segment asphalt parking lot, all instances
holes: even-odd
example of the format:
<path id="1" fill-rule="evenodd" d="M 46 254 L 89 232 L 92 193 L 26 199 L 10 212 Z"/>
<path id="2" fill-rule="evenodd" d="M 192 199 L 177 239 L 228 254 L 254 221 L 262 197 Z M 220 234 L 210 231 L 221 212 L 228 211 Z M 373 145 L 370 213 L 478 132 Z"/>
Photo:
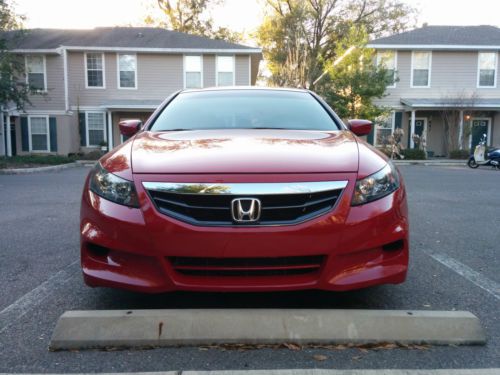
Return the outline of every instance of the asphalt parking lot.
<path id="1" fill-rule="evenodd" d="M 347 293 L 304 292 L 259 294 L 221 294 L 175 293 L 152 296 L 105 289 L 91 289 L 83 286 L 78 263 L 78 230 L 79 200 L 87 168 L 74 168 L 58 172 L 27 175 L 0 175 L 0 308 L 0 372 L 43 372 L 47 373 L 241 369 L 318 368 L 407 368 L 483 368 L 500 367 L 500 229 L 500 173 L 489 169 L 470 170 L 465 168 L 407 166 L 401 167 L 408 189 L 411 220 L 411 265 L 407 282 L 397 286 L 385 286 Z M 48 342 L 58 317 L 66 310 L 83 309 L 175 308 L 235 307 L 405 309 L 422 310 L 469 310 L 480 318 L 488 336 L 488 344 L 483 346 L 372 350 L 354 348 L 341 350 L 313 349 L 292 350 L 288 349 L 230 350 L 198 348 L 170 348 L 147 350 L 48 352 Z"/>

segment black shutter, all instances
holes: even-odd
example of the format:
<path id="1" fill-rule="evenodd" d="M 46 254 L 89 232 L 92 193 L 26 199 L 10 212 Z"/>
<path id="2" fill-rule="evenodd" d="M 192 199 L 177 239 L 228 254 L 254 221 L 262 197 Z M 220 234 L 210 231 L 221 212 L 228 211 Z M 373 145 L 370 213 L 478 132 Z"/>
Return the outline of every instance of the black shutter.
<path id="1" fill-rule="evenodd" d="M 28 118 L 26 117 L 22 117 L 20 118 L 21 124 L 21 133 L 22 147 L 22 151 L 24 151 L 28 152 L 29 150 L 29 137 L 28 122 Z"/>
<path id="2" fill-rule="evenodd" d="M 367 142 L 373 145 L 374 145 L 374 130 L 375 124 L 373 124 L 370 132 L 367 136 Z"/>
<path id="3" fill-rule="evenodd" d="M 53 152 L 57 152 L 58 148 L 57 143 L 57 127 L 56 118 L 54 117 L 49 117 L 49 123 L 50 143 L 50 151 Z"/>
<path id="4" fill-rule="evenodd" d="M 401 128 L 402 126 L 402 120 L 403 112 L 395 112 L 395 128 Z"/>
<path id="5" fill-rule="evenodd" d="M 80 140 L 80 146 L 86 147 L 86 129 L 85 118 L 85 114 L 84 112 L 80 112 L 78 115 L 79 126 Z"/>

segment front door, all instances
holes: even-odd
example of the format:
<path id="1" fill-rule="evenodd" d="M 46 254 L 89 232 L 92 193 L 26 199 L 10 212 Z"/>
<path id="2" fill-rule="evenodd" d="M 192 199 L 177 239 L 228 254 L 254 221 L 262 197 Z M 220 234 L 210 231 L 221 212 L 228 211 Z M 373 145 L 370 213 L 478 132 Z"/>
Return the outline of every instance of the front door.
<path id="1" fill-rule="evenodd" d="M 486 134 L 487 145 L 488 143 L 488 138 L 490 123 L 490 119 L 473 119 L 472 122 L 471 135 L 471 139 L 470 143 L 471 147 L 471 151 L 474 151 L 475 147 L 478 145 L 484 134 Z"/>
<path id="2" fill-rule="evenodd" d="M 421 139 L 426 137 L 426 127 L 427 119 L 425 118 L 416 118 L 415 121 L 415 129 L 414 134 L 415 134 L 419 135 Z M 411 146 L 411 140 L 412 134 L 409 134 L 408 141 L 408 148 L 412 147 Z M 409 125 L 408 129 L 411 129 L 411 118 L 409 121 Z M 408 132 L 411 133 L 411 131 Z"/>

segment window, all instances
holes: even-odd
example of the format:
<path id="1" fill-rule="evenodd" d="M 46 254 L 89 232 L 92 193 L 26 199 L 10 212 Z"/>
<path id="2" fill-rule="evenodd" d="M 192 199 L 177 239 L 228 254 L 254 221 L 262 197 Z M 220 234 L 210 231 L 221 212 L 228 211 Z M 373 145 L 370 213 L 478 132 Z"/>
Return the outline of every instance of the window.
<path id="1" fill-rule="evenodd" d="M 30 138 L 29 140 L 30 144 L 29 151 L 45 151 L 45 152 L 50 150 L 49 129 L 48 116 L 28 116 L 28 122 Z"/>
<path id="2" fill-rule="evenodd" d="M 431 52 L 412 52 L 412 87 L 430 87 L 431 56 Z"/>
<path id="3" fill-rule="evenodd" d="M 105 112 L 86 112 L 87 142 L 87 147 L 92 147 L 99 146 L 101 142 L 106 141 L 105 126 Z"/>
<path id="4" fill-rule="evenodd" d="M 137 60 L 136 55 L 124 54 L 119 54 L 118 57 L 118 87 L 121 88 L 135 89 L 137 82 Z"/>
<path id="5" fill-rule="evenodd" d="M 374 146 L 384 146 L 388 144 L 389 138 L 393 134 L 394 113 L 386 116 L 380 117 L 376 119 L 375 124 L 375 128 L 374 135 L 375 133 L 374 142 Z"/>
<path id="6" fill-rule="evenodd" d="M 395 51 L 381 51 L 377 53 L 377 65 L 386 69 L 387 70 L 388 80 L 390 82 L 387 87 L 396 87 L 396 55 Z"/>
<path id="7" fill-rule="evenodd" d="M 104 88 L 104 55 L 101 53 L 86 53 L 85 56 L 87 84 L 87 88 Z"/>
<path id="8" fill-rule="evenodd" d="M 185 84 L 185 88 L 202 88 L 202 56 L 184 56 Z"/>
<path id="9" fill-rule="evenodd" d="M 217 86 L 230 86 L 234 85 L 234 56 L 217 56 L 216 67 L 217 65 Z"/>
<path id="10" fill-rule="evenodd" d="M 497 53 L 491 52 L 483 53 L 479 53 L 478 60 L 478 87 L 496 87 L 496 75 L 497 57 Z"/>
<path id="11" fill-rule="evenodd" d="M 46 91 L 46 76 L 45 72 L 46 68 L 45 61 L 45 56 L 36 56 L 32 55 L 30 56 L 26 56 L 26 62 L 27 82 L 33 89 L 41 91 Z"/>
<path id="12" fill-rule="evenodd" d="M 184 92 L 179 94 L 169 103 L 155 120 L 150 130 L 155 131 L 165 131 L 182 128 L 188 130 L 221 129 L 247 129 L 276 128 L 296 130 L 338 130 L 339 126 L 320 103 L 311 94 L 304 92 L 269 90 L 223 90 L 221 91 L 204 91 Z"/>

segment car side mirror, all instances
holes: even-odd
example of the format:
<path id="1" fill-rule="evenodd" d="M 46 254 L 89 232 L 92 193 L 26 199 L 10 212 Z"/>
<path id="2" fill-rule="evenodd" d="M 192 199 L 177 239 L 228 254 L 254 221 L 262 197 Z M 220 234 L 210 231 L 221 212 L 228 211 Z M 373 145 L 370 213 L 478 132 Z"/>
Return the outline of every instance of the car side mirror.
<path id="1" fill-rule="evenodd" d="M 368 134 L 371 132 L 372 128 L 372 122 L 368 120 L 358 119 L 353 119 L 348 121 L 348 126 L 350 131 L 352 131 L 355 135 L 359 136 L 363 136 Z"/>
<path id="2" fill-rule="evenodd" d="M 119 129 L 121 134 L 125 136 L 130 137 L 134 135 L 140 130 L 142 125 L 142 121 L 138 119 L 133 119 L 129 120 L 126 120 L 119 122 Z"/>

